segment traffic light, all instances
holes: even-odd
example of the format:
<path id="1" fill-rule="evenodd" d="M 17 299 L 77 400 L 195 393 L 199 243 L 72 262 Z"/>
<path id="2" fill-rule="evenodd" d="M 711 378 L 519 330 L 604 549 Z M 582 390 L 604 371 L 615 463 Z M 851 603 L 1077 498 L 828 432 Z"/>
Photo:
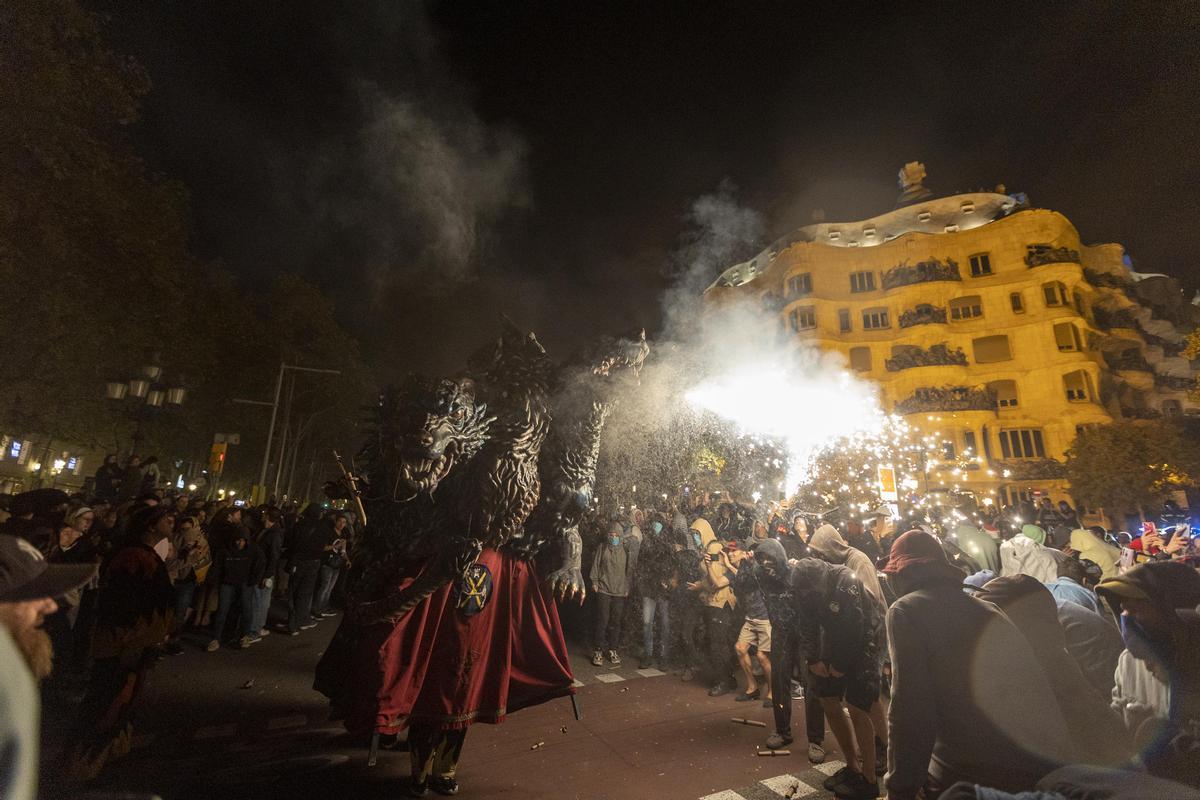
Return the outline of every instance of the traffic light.
<path id="1" fill-rule="evenodd" d="M 212 444 L 210 456 L 210 473 L 214 475 L 219 475 L 223 473 L 227 448 L 227 444 L 223 442 Z"/>

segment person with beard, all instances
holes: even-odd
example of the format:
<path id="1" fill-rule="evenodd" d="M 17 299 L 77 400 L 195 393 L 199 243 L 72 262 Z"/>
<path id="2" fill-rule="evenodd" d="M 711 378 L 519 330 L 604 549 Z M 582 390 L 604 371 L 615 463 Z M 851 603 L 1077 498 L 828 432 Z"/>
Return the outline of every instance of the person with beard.
<path id="1" fill-rule="evenodd" d="M 79 780 L 94 780 L 108 760 L 128 754 L 133 730 L 132 713 L 149 671 L 171 629 L 174 596 L 165 560 L 170 556 L 170 538 L 174 528 L 174 511 L 165 507 L 144 508 L 129 524 L 130 542 L 114 554 L 102 577 L 92 649 L 93 665 L 88 691 L 80 705 L 67 762 L 67 774 Z"/>
<path id="2" fill-rule="evenodd" d="M 50 637 L 41 628 L 43 621 L 58 609 L 54 597 L 74 591 L 91 579 L 96 570 L 94 564 L 49 564 L 30 543 L 12 536 L 0 535 L 0 677 L 0 778 L 0 796 L 10 800 L 33 800 L 37 795 L 40 710 L 39 682 L 51 673 L 53 652 Z"/>

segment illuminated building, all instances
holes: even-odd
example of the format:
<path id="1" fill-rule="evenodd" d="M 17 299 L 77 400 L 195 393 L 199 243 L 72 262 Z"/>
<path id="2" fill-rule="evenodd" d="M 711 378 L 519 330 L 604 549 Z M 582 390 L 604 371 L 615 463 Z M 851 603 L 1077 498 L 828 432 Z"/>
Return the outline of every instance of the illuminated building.
<path id="1" fill-rule="evenodd" d="M 1135 273 L 1120 244 L 1084 245 L 1072 224 L 1059 212 L 1030 206 L 1025 197 L 998 190 L 933 198 L 923 186 L 924 166 L 911 162 L 899 174 L 903 192 L 897 209 L 863 221 L 814 223 L 780 239 L 752 259 L 726 269 L 705 295 L 715 303 L 733 297 L 750 299 L 779 320 L 781 333 L 842 354 L 851 369 L 878 385 L 884 409 L 899 414 L 939 442 L 943 459 L 928 468 L 929 488 L 957 487 L 1007 503 L 1043 492 L 1058 500 L 1068 498 L 1061 462 L 1080 428 L 1119 419 L 1200 413 L 1188 397 L 1194 373 L 1180 351 L 1197 307 L 1184 303 L 1178 285 L 1166 276 Z"/>

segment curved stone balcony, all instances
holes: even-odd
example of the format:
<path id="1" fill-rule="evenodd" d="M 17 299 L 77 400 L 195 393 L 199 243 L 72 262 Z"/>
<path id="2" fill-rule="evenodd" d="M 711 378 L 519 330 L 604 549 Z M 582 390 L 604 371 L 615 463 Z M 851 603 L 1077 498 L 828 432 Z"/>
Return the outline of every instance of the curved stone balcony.
<path id="1" fill-rule="evenodd" d="M 1121 371 L 1153 372 L 1152 367 L 1138 348 L 1129 348 L 1116 353 L 1108 352 L 1104 354 L 1104 359 L 1110 369 Z"/>
<path id="2" fill-rule="evenodd" d="M 1038 459 L 991 459 L 991 465 L 994 470 L 1009 480 L 1037 480 L 1060 479 L 1066 477 L 1065 465 L 1056 460 L 1048 458 Z"/>
<path id="3" fill-rule="evenodd" d="M 1137 329 L 1137 318 L 1130 308 L 1110 309 L 1098 306 L 1093 308 L 1093 316 L 1096 326 L 1104 330 L 1110 330 L 1114 328 Z"/>
<path id="4" fill-rule="evenodd" d="M 1189 391 L 1195 387 L 1196 383 L 1195 378 L 1171 375 L 1155 374 L 1155 384 L 1158 388 L 1179 391 Z"/>
<path id="5" fill-rule="evenodd" d="M 948 257 L 944 262 L 936 258 L 931 258 L 912 265 L 905 263 L 900 264 L 890 269 L 882 275 L 881 284 L 883 289 L 887 290 L 930 281 L 962 281 L 957 262 Z"/>
<path id="6" fill-rule="evenodd" d="M 900 328 L 906 328 L 926 324 L 947 324 L 947 312 L 945 308 L 927 304 L 920 304 L 914 308 L 901 312 L 898 323 Z"/>
<path id="7" fill-rule="evenodd" d="M 985 388 L 960 386 L 956 387 L 918 387 L 912 396 L 897 403 L 895 407 L 895 413 L 904 415 L 916 413 L 935 412 L 970 411 L 976 410 L 995 411 L 998 407 L 995 394 Z"/>
<path id="8" fill-rule="evenodd" d="M 886 371 L 896 372 L 912 368 L 927 366 L 954 365 L 964 366 L 968 364 L 967 356 L 960 347 L 952 351 L 946 344 L 938 344 L 926 349 L 914 347 L 904 352 L 900 352 L 885 360 Z"/>
<path id="9" fill-rule="evenodd" d="M 1027 254 L 1025 258 L 1025 262 L 1029 268 L 1056 263 L 1082 263 L 1079 251 L 1064 247 L 1054 247 L 1043 244 L 1027 245 Z"/>

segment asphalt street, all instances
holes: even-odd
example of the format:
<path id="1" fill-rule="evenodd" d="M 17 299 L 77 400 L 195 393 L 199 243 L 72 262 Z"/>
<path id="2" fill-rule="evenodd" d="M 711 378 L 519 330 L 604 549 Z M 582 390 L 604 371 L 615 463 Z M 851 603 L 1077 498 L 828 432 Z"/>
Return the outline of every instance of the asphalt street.
<path id="1" fill-rule="evenodd" d="M 582 719 L 575 721 L 568 698 L 518 712 L 501 725 L 477 725 L 470 729 L 458 775 L 464 798 L 708 800 L 766 800 L 833 797 L 819 787 L 824 778 L 843 765 L 831 735 L 825 739 L 830 751 L 826 763 L 814 768 L 806 758 L 806 742 L 798 738 L 787 757 L 758 757 L 770 728 L 770 711 L 757 703 L 735 703 L 731 695 L 710 699 L 702 686 L 627 662 L 619 668 L 594 668 L 576 646 L 573 656 Z M 381 750 L 377 766 L 368 768 L 366 742 L 352 739 L 328 715 L 324 698 L 311 689 L 313 667 L 339 621 L 332 617 L 296 638 L 275 633 L 247 650 L 225 649 L 205 654 L 197 637 L 183 654 L 163 659 L 151 674 L 137 717 L 133 753 L 110 766 L 98 784 L 85 790 L 109 797 L 137 792 L 170 800 L 193 798 L 397 798 L 409 770 L 407 752 Z M 85 791 L 60 780 L 58 756 L 72 712 L 70 705 L 46 701 L 42 798 L 84 798 Z M 751 727 L 731 722 L 732 716 L 766 721 L 769 727 Z M 793 713 L 803 730 L 801 701 Z"/>

